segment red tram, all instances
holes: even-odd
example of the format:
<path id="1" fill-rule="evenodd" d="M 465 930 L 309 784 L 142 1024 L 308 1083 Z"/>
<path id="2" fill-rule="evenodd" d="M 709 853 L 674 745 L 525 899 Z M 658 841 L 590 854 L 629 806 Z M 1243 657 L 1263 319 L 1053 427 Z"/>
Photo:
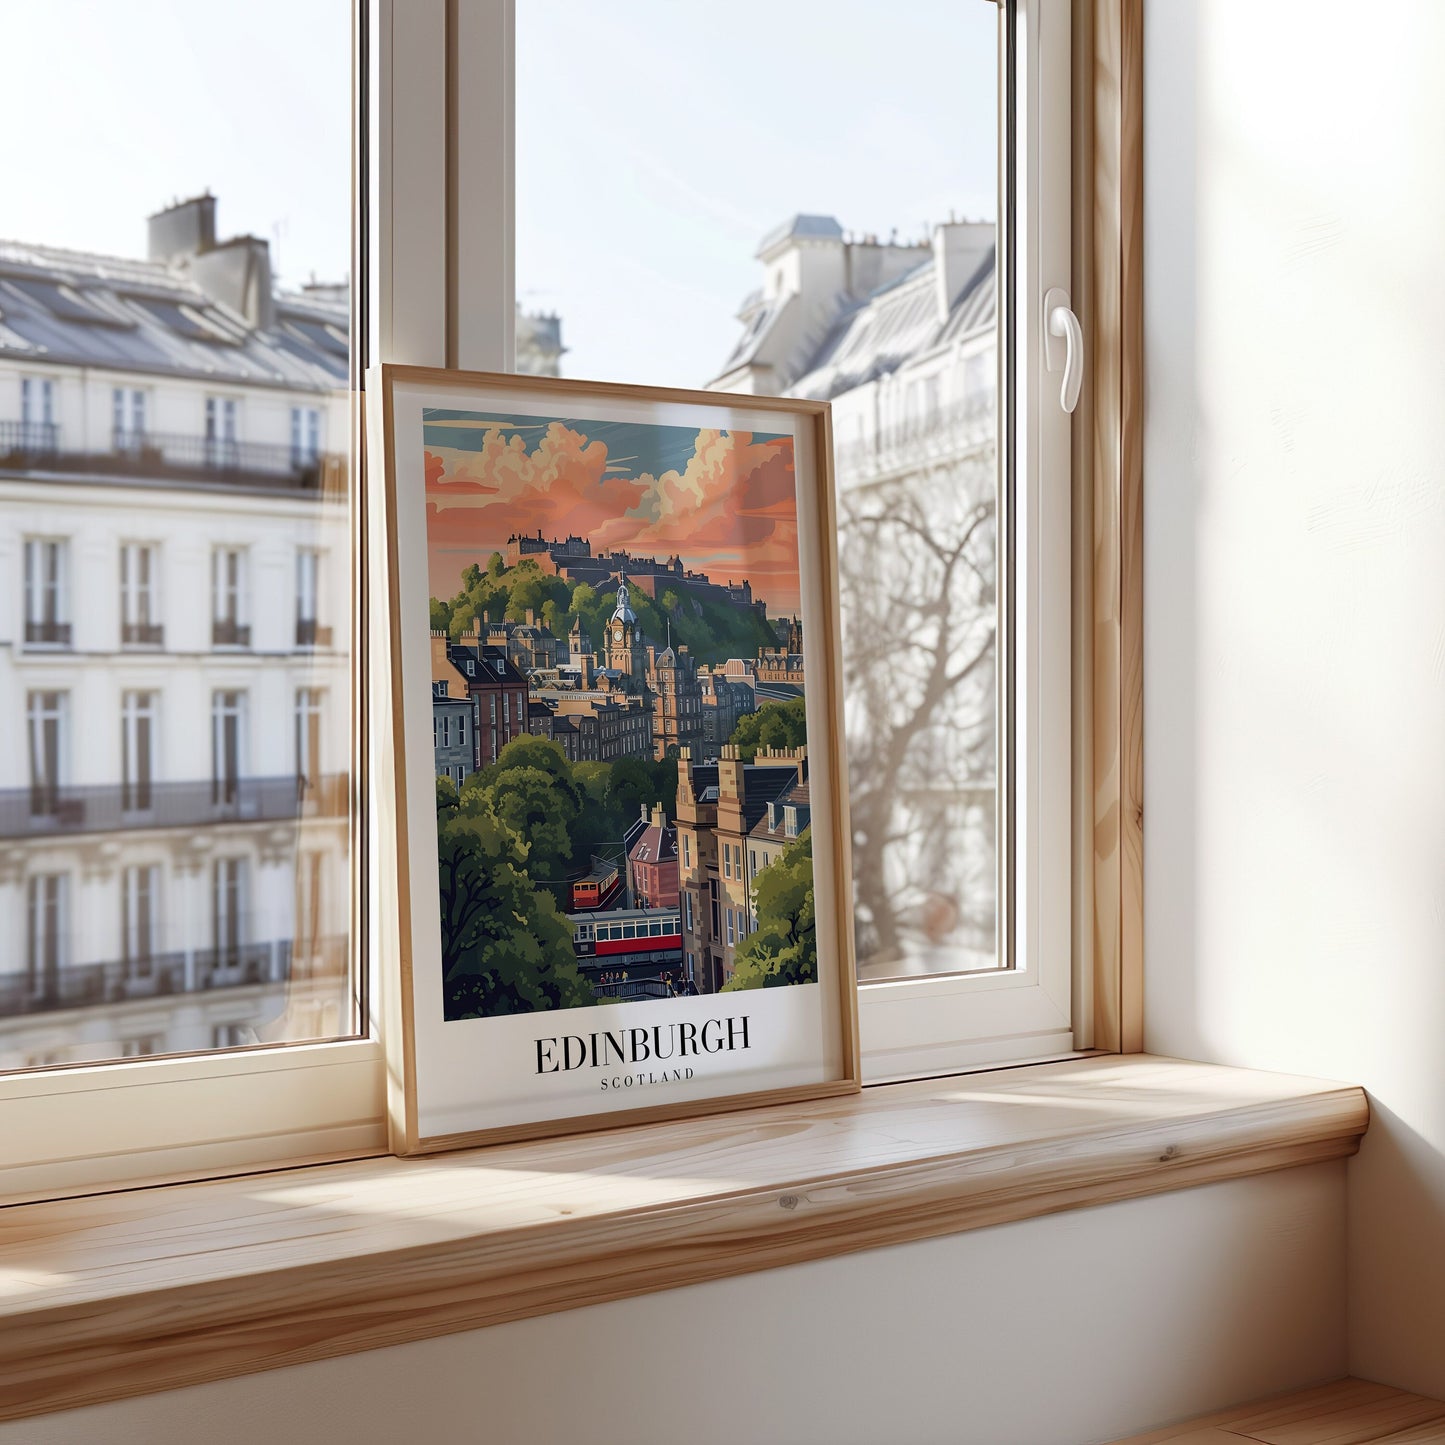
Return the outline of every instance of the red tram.
<path id="1" fill-rule="evenodd" d="M 572 913 L 574 951 L 579 962 L 595 964 L 597 960 L 648 963 L 676 963 L 682 944 L 679 908 L 592 911 Z"/>
<path id="2" fill-rule="evenodd" d="M 576 911 L 604 909 L 620 890 L 621 880 L 618 867 L 614 864 L 598 864 L 583 878 L 572 884 L 572 909 Z"/>

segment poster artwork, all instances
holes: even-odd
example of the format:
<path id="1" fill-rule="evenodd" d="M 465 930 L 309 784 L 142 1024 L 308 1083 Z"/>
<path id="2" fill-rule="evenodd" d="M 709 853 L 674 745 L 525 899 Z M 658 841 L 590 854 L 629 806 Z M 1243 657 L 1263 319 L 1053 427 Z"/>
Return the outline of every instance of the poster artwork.
<path id="1" fill-rule="evenodd" d="M 667 425 L 425 408 L 423 420 L 442 963 L 440 1011 L 451 1021 L 818 982 L 799 571 L 798 513 L 792 436 Z"/>

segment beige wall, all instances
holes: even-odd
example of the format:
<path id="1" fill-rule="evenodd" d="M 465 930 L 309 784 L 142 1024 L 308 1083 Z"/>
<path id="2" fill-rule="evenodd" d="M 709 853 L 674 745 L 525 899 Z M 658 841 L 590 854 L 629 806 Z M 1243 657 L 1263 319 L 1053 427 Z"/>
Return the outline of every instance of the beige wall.
<path id="1" fill-rule="evenodd" d="M 475 1332 L 0 1427 L 0 1445 L 502 1445 L 930 1445 L 1088 1445 L 1218 1405 L 1339 1375 L 1344 1363 L 1344 1164 L 1334 1163 L 1072 1213 L 546 1317 Z"/>
<path id="2" fill-rule="evenodd" d="M 1325 0 L 1154 0 L 1146 7 L 1146 860 L 1147 1046 L 1154 1051 L 1356 1080 L 1371 1090 L 1375 1121 L 1350 1175 L 1351 1368 L 1357 1373 L 1445 1396 L 1445 404 L 1445 84 L 1445 7 L 1436 0 L 1401 0 L 1383 9 Z"/>

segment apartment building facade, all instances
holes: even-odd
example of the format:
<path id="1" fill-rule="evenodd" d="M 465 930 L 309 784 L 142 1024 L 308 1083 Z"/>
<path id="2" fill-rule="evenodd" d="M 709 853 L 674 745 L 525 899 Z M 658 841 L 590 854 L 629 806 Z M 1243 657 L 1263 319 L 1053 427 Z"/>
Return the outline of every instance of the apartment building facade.
<path id="1" fill-rule="evenodd" d="M 146 261 L 0 242 L 0 930 L 0 1066 L 21 1067 L 347 1033 L 352 1025 L 348 976 L 351 566 L 347 309 L 331 287 L 291 295 L 273 288 L 265 242 L 216 240 L 214 199 L 205 195 L 151 217 Z"/>

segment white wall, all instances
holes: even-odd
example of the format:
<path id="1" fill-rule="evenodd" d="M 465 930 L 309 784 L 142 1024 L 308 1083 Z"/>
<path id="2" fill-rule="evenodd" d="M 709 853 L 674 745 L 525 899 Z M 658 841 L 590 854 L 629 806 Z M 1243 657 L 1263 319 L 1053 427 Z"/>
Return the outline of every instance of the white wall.
<path id="1" fill-rule="evenodd" d="M 1 1426 L 0 1445 L 257 1445 L 397 1445 L 679 1445 L 812 1445 L 1090 1445 L 1237 1400 L 1335 1377 L 1344 1364 L 1344 1166 L 1335 1163 L 1071 1213 L 707 1285 Z"/>
<path id="2" fill-rule="evenodd" d="M 1351 1367 L 1355 1373 L 1445 1396 L 1445 494 L 1445 84 L 1445 4 L 1404 0 L 1382 8 L 1331 0 L 1156 0 L 1146 6 L 1146 344 L 1145 551 L 1147 1047 L 1152 1051 L 1357 1080 L 1371 1091 L 1375 1121 L 1350 1174 Z"/>

